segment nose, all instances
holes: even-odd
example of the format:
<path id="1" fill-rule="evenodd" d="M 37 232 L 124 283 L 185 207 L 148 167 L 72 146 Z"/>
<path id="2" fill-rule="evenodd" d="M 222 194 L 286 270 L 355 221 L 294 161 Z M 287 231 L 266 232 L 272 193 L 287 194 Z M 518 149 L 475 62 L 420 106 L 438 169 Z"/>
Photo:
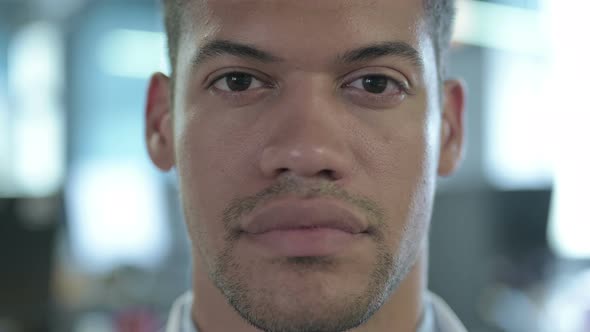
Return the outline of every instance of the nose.
<path id="1" fill-rule="evenodd" d="M 352 153 L 347 143 L 350 139 L 351 132 L 347 131 L 346 118 L 345 112 L 337 106 L 335 102 L 312 91 L 305 93 L 294 94 L 289 97 L 285 97 L 274 113 L 272 131 L 268 133 L 268 139 L 262 151 L 260 162 L 260 167 L 264 176 L 272 178 L 287 174 L 305 178 L 319 178 L 331 181 L 343 181 L 351 175 L 353 164 Z"/>

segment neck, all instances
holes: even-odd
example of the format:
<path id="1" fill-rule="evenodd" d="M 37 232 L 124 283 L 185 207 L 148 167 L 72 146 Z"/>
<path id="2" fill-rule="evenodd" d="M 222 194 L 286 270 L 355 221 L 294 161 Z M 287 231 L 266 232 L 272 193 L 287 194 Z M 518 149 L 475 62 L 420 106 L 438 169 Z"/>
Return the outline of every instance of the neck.
<path id="1" fill-rule="evenodd" d="M 423 307 L 423 298 L 426 287 L 427 260 L 425 248 L 418 257 L 415 264 L 386 303 L 365 323 L 349 332 L 388 332 L 392 331 L 407 332 L 415 332 L 421 318 Z M 192 317 L 198 328 L 199 332 L 220 332 L 227 331 L 260 332 L 260 330 L 247 323 L 227 302 L 224 296 L 213 284 L 204 270 L 203 262 L 200 257 L 194 257 L 193 279 L 194 301 L 192 309 Z"/>

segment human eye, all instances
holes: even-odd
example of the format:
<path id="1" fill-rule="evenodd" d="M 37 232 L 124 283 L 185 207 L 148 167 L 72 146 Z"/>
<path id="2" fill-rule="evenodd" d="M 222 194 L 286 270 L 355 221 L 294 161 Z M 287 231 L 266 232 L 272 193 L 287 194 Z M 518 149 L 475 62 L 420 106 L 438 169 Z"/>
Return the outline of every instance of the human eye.
<path id="1" fill-rule="evenodd" d="M 397 93 L 402 90 L 400 84 L 395 80 L 388 77 L 384 75 L 369 75 L 359 78 L 348 84 L 348 86 L 353 88 L 360 89 L 372 94 L 386 94 Z"/>
<path id="2" fill-rule="evenodd" d="M 211 85 L 211 89 L 212 88 L 219 91 L 231 93 L 237 93 L 264 87 L 265 86 L 264 82 L 263 82 L 252 75 L 248 73 L 242 72 L 229 72 L 231 73 L 226 73 L 216 78 Z"/>
<path id="3" fill-rule="evenodd" d="M 370 107 L 382 108 L 395 106 L 405 98 L 409 94 L 407 86 L 399 80 L 384 74 L 366 74 L 366 75 L 354 78 L 343 84 L 343 88 L 347 94 L 355 103 Z"/>

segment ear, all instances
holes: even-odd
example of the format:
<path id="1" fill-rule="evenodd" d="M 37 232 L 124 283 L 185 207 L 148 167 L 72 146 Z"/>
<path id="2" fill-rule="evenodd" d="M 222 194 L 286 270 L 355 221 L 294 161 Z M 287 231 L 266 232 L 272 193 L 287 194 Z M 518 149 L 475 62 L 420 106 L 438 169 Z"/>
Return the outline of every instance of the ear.
<path id="1" fill-rule="evenodd" d="M 462 158 L 464 146 L 464 124 L 465 98 L 465 90 L 463 82 L 456 80 L 448 80 L 444 82 L 444 95 L 443 110 L 441 126 L 441 132 L 440 149 L 438 173 L 441 176 L 447 176 L 453 173 L 459 165 Z"/>
<path id="2" fill-rule="evenodd" d="M 164 171 L 170 170 L 174 165 L 174 152 L 172 126 L 172 119 L 170 105 L 170 85 L 169 78 L 163 74 L 157 73 L 152 76 L 148 88 L 145 116 L 145 137 L 149 155 L 153 163 L 160 169 Z"/>

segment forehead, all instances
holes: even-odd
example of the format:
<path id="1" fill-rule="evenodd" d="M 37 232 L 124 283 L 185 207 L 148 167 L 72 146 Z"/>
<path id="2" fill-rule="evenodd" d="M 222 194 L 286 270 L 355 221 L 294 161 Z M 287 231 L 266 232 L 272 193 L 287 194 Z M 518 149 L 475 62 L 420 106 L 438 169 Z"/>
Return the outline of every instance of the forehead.
<path id="1" fill-rule="evenodd" d="M 373 18 L 382 17 L 389 21 L 403 23 L 404 19 L 414 20 L 423 13 L 423 0 L 194 0 L 198 4 L 194 9 L 205 10 L 218 17 L 234 17 L 238 15 L 245 20 L 262 15 L 271 20 L 278 18 L 286 19 L 290 18 L 294 19 L 311 18 L 326 19 L 340 17 L 343 22 L 355 16 L 369 15 Z M 361 23 L 352 21 L 348 23 Z"/>
<path id="2" fill-rule="evenodd" d="M 323 49 L 343 48 L 342 46 L 357 46 L 364 43 L 396 40 L 406 42 L 412 45 L 418 45 L 425 29 L 424 12 L 422 0 L 289 0 L 193 0 L 184 17 L 188 23 L 188 33 L 193 36 L 191 42 L 201 42 L 207 39 L 219 39 L 236 40 L 256 45 L 270 44 L 287 46 L 295 43 L 301 49 L 322 45 Z"/>
<path id="3" fill-rule="evenodd" d="M 437 65 L 435 52 L 424 15 L 423 0 L 244 0 L 187 0 L 190 5 L 184 8 L 183 31 L 177 51 L 178 58 L 177 66 L 186 68 L 192 64 L 199 53 L 201 47 L 211 41 L 220 40 L 235 42 L 252 46 L 285 60 L 282 64 L 291 69 L 312 72 L 328 70 L 333 67 L 334 59 L 348 51 L 380 43 L 399 42 L 407 44 L 415 49 L 424 66 L 414 73 L 421 76 L 425 82 L 436 81 Z"/>

